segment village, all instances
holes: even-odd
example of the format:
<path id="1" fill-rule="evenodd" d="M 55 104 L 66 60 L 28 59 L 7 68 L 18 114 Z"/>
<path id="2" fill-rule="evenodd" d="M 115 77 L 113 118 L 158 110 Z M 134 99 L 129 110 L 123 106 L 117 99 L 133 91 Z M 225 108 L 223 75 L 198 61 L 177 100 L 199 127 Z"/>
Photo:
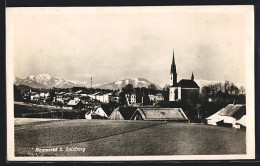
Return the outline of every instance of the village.
<path id="1" fill-rule="evenodd" d="M 227 126 L 235 128 L 246 128 L 245 120 L 246 116 L 245 95 L 234 85 L 227 82 L 223 85 L 213 85 L 206 87 L 199 87 L 195 81 L 194 73 L 192 73 L 190 79 L 183 79 L 177 82 L 177 70 L 173 53 L 172 63 L 170 73 L 170 85 L 162 90 L 158 90 L 155 85 L 151 84 L 147 88 L 143 87 L 135 87 L 130 83 L 121 89 L 115 90 L 88 88 L 84 87 L 62 88 L 41 89 L 33 88 L 23 85 L 14 85 L 15 97 L 15 117 L 42 118 L 89 119 L 126 120 L 166 121 L 171 122 L 191 122 L 222 126 Z M 219 103 L 219 97 L 221 100 L 225 99 L 225 102 Z M 226 89 L 229 88 L 230 92 Z M 25 112 L 20 110 L 26 110 Z"/>

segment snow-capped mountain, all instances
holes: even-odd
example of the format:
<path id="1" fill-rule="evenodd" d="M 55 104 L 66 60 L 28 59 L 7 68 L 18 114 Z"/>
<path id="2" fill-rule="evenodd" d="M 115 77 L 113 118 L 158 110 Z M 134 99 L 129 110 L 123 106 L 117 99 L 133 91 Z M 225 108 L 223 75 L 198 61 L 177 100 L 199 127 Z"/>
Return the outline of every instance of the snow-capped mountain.
<path id="1" fill-rule="evenodd" d="M 90 84 L 86 82 L 82 82 L 73 80 L 73 81 L 55 77 L 51 76 L 48 74 L 41 74 L 37 75 L 30 75 L 22 79 L 17 77 L 14 78 L 14 84 L 19 85 L 26 85 L 35 88 L 44 88 L 46 89 L 54 87 L 57 88 L 63 88 L 82 87 L 90 87 Z M 110 83 L 100 84 L 93 85 L 93 88 L 108 89 L 116 90 L 121 88 L 128 84 L 132 84 L 135 87 L 146 87 L 146 89 L 149 85 L 154 84 L 157 88 L 158 89 L 162 89 L 160 86 L 153 83 L 143 78 L 134 78 L 130 79 L 126 79 Z"/>
<path id="2" fill-rule="evenodd" d="M 130 79 L 126 79 L 109 83 L 98 85 L 93 85 L 93 88 L 110 89 L 111 89 L 115 90 L 120 89 L 128 84 L 132 84 L 135 87 L 144 87 L 148 88 L 148 86 L 152 84 L 156 86 L 158 90 L 159 89 L 163 89 L 160 86 L 153 83 L 143 78 L 134 78 Z"/>
<path id="3" fill-rule="evenodd" d="M 66 80 L 61 78 L 53 77 L 48 74 L 40 74 L 35 76 L 33 75 L 28 76 L 22 79 L 15 77 L 15 83 L 13 84 L 19 85 L 17 84 L 26 85 L 35 88 L 50 88 L 54 87 L 59 88 L 69 88 L 79 86 L 87 86 L 87 84 L 86 82 L 72 81 Z"/>

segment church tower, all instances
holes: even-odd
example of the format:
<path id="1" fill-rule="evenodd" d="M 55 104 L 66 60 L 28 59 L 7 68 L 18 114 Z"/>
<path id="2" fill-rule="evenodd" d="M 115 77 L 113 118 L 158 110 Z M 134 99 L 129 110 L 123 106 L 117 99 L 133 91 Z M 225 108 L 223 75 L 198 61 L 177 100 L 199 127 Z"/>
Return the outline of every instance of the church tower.
<path id="1" fill-rule="evenodd" d="M 170 76 L 170 86 L 176 86 L 177 84 L 177 75 L 175 61 L 174 56 L 174 52 L 173 50 L 173 55 L 171 67 Z"/>
<path id="2" fill-rule="evenodd" d="M 181 98 L 181 88 L 178 86 L 177 81 L 177 75 L 175 62 L 174 55 L 174 50 L 173 52 L 173 57 L 171 66 L 170 75 L 170 81 L 169 96 L 169 101 L 179 101 Z"/>

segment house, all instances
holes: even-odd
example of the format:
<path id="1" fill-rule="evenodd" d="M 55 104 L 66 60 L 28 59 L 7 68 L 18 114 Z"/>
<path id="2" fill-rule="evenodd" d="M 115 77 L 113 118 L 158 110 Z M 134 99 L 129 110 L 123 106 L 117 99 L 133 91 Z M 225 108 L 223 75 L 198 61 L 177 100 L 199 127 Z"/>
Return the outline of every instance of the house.
<path id="1" fill-rule="evenodd" d="M 104 110 L 99 106 L 97 106 L 92 110 L 88 111 L 85 115 L 85 118 L 88 119 L 107 119 L 108 117 Z"/>
<path id="2" fill-rule="evenodd" d="M 72 99 L 74 100 L 70 100 L 67 104 L 67 107 L 72 107 L 72 109 L 80 109 L 84 106 L 83 105 L 80 99 L 76 98 Z"/>
<path id="3" fill-rule="evenodd" d="M 117 108 L 113 110 L 113 111 L 109 117 L 110 120 L 130 120 L 131 116 L 132 117 L 134 113 L 137 108 L 138 107 L 121 107 L 121 106 Z"/>
<path id="4" fill-rule="evenodd" d="M 236 128 L 239 128 L 236 125 L 241 118 L 245 115 L 246 115 L 246 106 L 241 104 L 235 104 L 237 105 L 232 104 L 228 104 L 228 105 L 220 110 L 214 114 L 205 119 L 207 120 L 207 124 L 211 125 L 224 126 L 228 126 Z"/>
<path id="5" fill-rule="evenodd" d="M 40 99 L 40 95 L 36 93 L 34 95 L 33 93 L 30 97 L 32 102 L 33 101 L 39 101 Z"/>
<path id="6" fill-rule="evenodd" d="M 155 95 L 150 94 L 148 95 L 151 102 L 152 100 L 154 103 L 158 103 L 160 101 L 164 101 L 164 98 L 162 94 L 160 93 L 159 93 Z"/>
<path id="7" fill-rule="evenodd" d="M 237 120 L 234 127 L 240 129 L 245 129 L 246 127 L 246 115 L 245 115 L 240 118 L 242 119 Z"/>
<path id="8" fill-rule="evenodd" d="M 111 114 L 113 110 L 112 111 L 108 105 L 100 105 L 102 106 L 97 106 L 92 110 L 88 111 L 85 115 L 85 118 L 88 119 L 108 119 Z"/>
<path id="9" fill-rule="evenodd" d="M 48 93 L 40 93 L 40 97 L 43 98 L 47 97 L 48 95 Z"/>
<path id="10" fill-rule="evenodd" d="M 112 95 L 111 93 L 101 94 L 103 93 L 97 92 L 96 93 L 89 95 L 87 95 L 93 99 L 95 99 L 101 102 L 105 103 L 109 103 L 109 100 Z"/>
<path id="11" fill-rule="evenodd" d="M 136 93 L 134 92 L 130 92 L 132 93 L 126 93 L 125 96 L 126 100 L 128 105 L 131 105 L 136 104 Z"/>
<path id="12" fill-rule="evenodd" d="M 63 103 L 64 103 L 63 96 L 64 95 L 57 95 L 56 98 L 56 102 Z"/>
<path id="13" fill-rule="evenodd" d="M 138 108 L 136 110 L 131 118 L 131 120 L 140 120 L 157 121 L 174 121 L 183 122 L 187 122 L 189 121 L 187 117 L 181 108 Z"/>

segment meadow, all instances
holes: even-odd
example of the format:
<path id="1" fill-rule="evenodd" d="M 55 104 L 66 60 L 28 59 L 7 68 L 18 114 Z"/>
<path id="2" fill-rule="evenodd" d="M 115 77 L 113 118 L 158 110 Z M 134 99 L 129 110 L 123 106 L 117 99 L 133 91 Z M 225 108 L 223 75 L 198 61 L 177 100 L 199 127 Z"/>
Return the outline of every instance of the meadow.
<path id="1" fill-rule="evenodd" d="M 15 123 L 15 155 L 18 156 L 124 156 L 147 155 L 203 155 L 220 154 L 224 155 L 229 154 L 246 154 L 246 134 L 245 130 L 235 130 L 231 128 L 187 123 L 170 123 L 150 121 L 124 121 L 102 120 L 96 120 L 76 119 L 72 120 L 43 121 L 40 123 Z M 36 148 L 56 148 L 63 149 L 63 151 L 53 152 L 36 152 Z M 85 152 L 79 151 L 65 151 L 67 147 L 72 148 L 85 148 Z"/>

